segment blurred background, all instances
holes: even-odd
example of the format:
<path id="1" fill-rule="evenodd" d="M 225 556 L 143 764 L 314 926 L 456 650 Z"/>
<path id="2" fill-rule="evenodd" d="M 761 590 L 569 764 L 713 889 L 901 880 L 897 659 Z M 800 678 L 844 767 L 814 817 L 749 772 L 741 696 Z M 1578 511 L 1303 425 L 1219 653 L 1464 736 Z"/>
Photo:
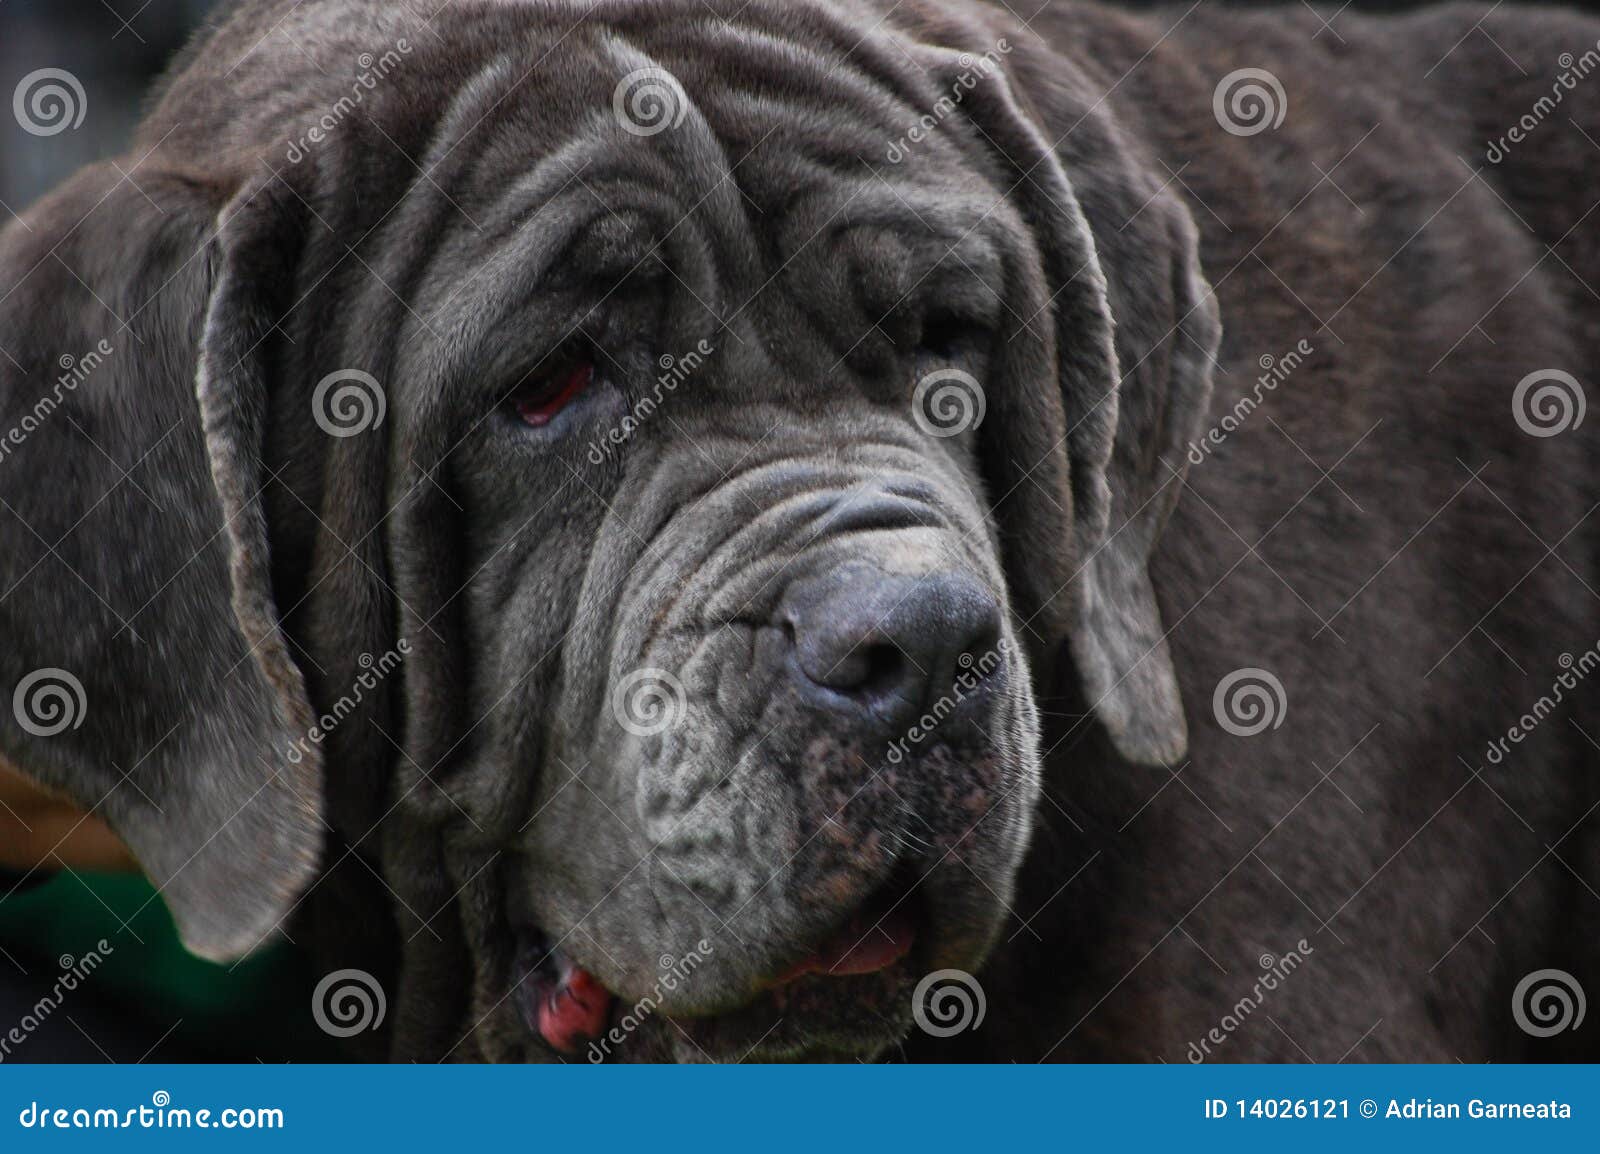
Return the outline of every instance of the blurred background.
<path id="1" fill-rule="evenodd" d="M 38 69 L 50 67 L 68 70 L 83 83 L 90 113 L 79 128 L 45 138 L 25 134 L 12 115 L 0 116 L 0 199 L 17 212 L 87 162 L 120 153 L 139 118 L 146 89 L 209 11 L 227 7 L 223 0 L 17 0 L 0 0 L 0 94 L 9 98 L 22 78 Z"/>

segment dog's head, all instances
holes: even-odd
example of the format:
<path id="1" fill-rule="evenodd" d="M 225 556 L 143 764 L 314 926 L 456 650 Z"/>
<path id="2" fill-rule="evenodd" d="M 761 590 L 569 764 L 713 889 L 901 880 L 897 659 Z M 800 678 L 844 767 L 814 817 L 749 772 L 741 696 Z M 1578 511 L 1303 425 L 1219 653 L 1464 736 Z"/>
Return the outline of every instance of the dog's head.
<path id="1" fill-rule="evenodd" d="M 400 1043 L 409 1053 L 518 1059 L 584 1049 L 616 1058 L 871 1055 L 906 1030 L 918 978 L 934 969 L 977 969 L 1005 917 L 1041 781 L 1033 687 L 1066 649 L 1087 701 L 1126 756 L 1171 761 L 1184 748 L 1183 720 L 1145 567 L 1203 403 L 1216 334 L 1186 215 L 1070 85 L 1050 97 L 1085 115 L 1080 142 L 1057 152 L 1023 104 L 1004 28 L 919 17 L 914 31 L 811 4 L 679 5 L 640 1 L 581 19 L 579 5 L 463 5 L 422 28 L 396 5 L 324 25 L 335 5 L 308 5 L 268 40 L 244 18 L 199 49 L 150 118 L 138 170 L 92 170 L 4 237 L 8 333 L 25 333 L 6 373 L 5 416 L 29 409 L 59 356 L 106 333 L 115 350 L 0 469 L 0 484 L 18 524 L 55 507 L 18 475 L 28 454 L 164 463 L 164 524 L 122 483 L 97 509 L 98 461 L 73 511 L 106 533 L 40 555 L 108 574 L 106 609 L 40 588 L 36 612 L 94 621 L 93 637 L 38 635 L 10 679 L 49 664 L 87 684 L 86 727 L 47 737 L 6 731 L 26 763 L 109 815 L 160 883 L 191 946 L 218 956 L 249 947 L 299 903 L 326 838 L 325 871 L 381 875 L 380 901 L 399 929 Z M 325 58 L 297 91 L 283 79 L 298 35 Z M 1100 172 L 1068 179 L 1077 151 L 1094 153 Z"/>

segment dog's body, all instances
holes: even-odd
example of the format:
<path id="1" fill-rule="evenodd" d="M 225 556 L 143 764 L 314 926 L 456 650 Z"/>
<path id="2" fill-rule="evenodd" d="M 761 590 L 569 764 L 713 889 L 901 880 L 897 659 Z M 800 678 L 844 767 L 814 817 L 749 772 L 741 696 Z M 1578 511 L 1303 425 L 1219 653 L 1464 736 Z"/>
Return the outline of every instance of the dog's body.
<path id="1" fill-rule="evenodd" d="M 1202 237 L 1202 263 L 1220 301 L 1225 337 L 1207 425 L 1224 443 L 1201 445 L 1154 568 L 1191 722 L 1191 755 L 1180 776 L 1122 765 L 1070 719 L 1084 704 L 1065 701 L 1042 819 L 1017 911 L 1040 936 L 1009 926 L 1011 954 L 990 965 L 998 987 L 1053 997 L 1015 1016 L 1023 1040 L 977 1051 L 994 1058 L 1467 1061 L 1582 1053 L 1582 1035 L 1530 1040 L 1511 1016 L 1513 986 L 1528 972 L 1558 966 L 1597 985 L 1600 691 L 1580 685 L 1530 737 L 1488 757 L 1599 636 L 1593 439 L 1588 424 L 1549 439 L 1528 435 L 1512 415 L 1516 384 L 1539 369 L 1563 369 L 1585 382 L 1600 353 L 1600 215 L 1593 183 L 1600 93 L 1577 88 L 1550 119 L 1494 166 L 1484 152 L 1550 92 L 1558 54 L 1593 49 L 1600 27 L 1571 15 L 1504 10 L 1469 36 L 1482 11 L 1451 7 L 1393 20 L 1339 18 L 1336 38 L 1311 14 L 1202 10 L 1180 20 L 1144 66 L 1133 66 L 1161 33 L 1142 20 L 1048 11 L 1033 26 L 1076 59 L 1167 179 L 1180 183 Z M 1210 98 L 1224 75 L 1248 66 L 1271 70 L 1287 90 L 1287 113 L 1279 129 L 1241 138 L 1217 130 Z M 1287 691 L 1283 727 L 1241 739 L 1213 717 L 1213 690 L 1241 666 L 1270 670 Z M 1316 949 L 1303 971 L 1261 997 L 1262 957 L 1282 958 L 1303 939 Z M 1230 433 L 1224 424 L 1241 398 L 1267 398 Z M 1304 339 L 1315 349 L 1297 368 L 1283 363 Z"/>
<path id="2" fill-rule="evenodd" d="M 1595 986 L 1600 925 L 1600 709 L 1583 683 L 1521 725 L 1564 672 L 1577 683 L 1600 636 L 1590 424 L 1535 436 L 1517 386 L 1541 369 L 1587 379 L 1600 339 L 1600 232 L 1582 176 L 1597 170 L 1600 98 L 1582 87 L 1491 165 L 1482 152 L 1549 92 L 1548 62 L 1594 48 L 1600 27 L 1573 17 L 1440 10 L 1392 22 L 1198 11 L 1148 18 L 1053 4 L 1024 26 L 999 4 L 727 5 L 726 21 L 661 5 L 454 4 L 429 23 L 400 4 L 284 1 L 244 5 L 181 60 L 122 170 L 90 172 L 5 234 L 3 424 L 33 411 L 59 357 L 130 338 L 179 353 L 139 361 L 108 396 L 87 383 L 0 466 L 0 631 L 21 641 L 0 662 L 8 691 L 41 666 L 72 670 L 89 683 L 87 725 L 64 736 L 0 727 L 4 755 L 108 815 L 159 881 L 196 948 L 231 955 L 298 911 L 331 964 L 369 968 L 399 988 L 395 1052 L 406 1057 L 540 1057 L 505 1007 L 521 984 L 506 945 L 526 922 L 565 942 L 627 1003 L 651 991 L 646 959 L 722 933 L 686 1017 L 735 1005 L 830 922 L 806 897 L 851 903 L 910 859 L 937 900 L 924 967 L 984 964 L 985 1024 L 949 1040 L 911 1034 L 912 1059 L 1502 1059 L 1579 1053 L 1583 1034 L 1532 1042 L 1510 1008 L 1522 975 L 1558 967 Z M 534 588 L 521 584 L 523 508 L 489 466 L 452 461 L 454 435 L 427 431 L 444 394 L 392 391 L 388 445 L 308 430 L 312 385 L 335 369 L 385 365 L 384 379 L 459 380 L 509 354 L 489 312 L 522 291 L 514 266 L 626 266 L 637 189 L 703 170 L 664 291 L 647 286 L 621 325 L 677 333 L 627 371 L 685 351 L 695 303 L 720 320 L 724 360 L 697 387 L 736 400 L 698 426 L 685 389 L 669 422 L 696 431 L 677 464 L 659 417 L 621 457 L 582 477 Z M 1005 691 L 953 750 L 854 779 L 839 766 L 874 756 L 853 729 L 817 754 L 813 704 L 769 689 L 766 622 L 802 614 L 819 595 L 715 597 L 743 576 L 708 544 L 680 537 L 648 581 L 637 546 L 707 502 L 685 534 L 731 534 L 786 486 L 864 486 L 926 476 L 943 537 L 854 538 L 882 570 L 945 583 L 937 625 L 988 585 L 1004 613 Z M 964 241 L 996 222 L 1039 239 L 1037 264 L 996 241 L 956 262 L 1007 287 L 984 439 L 928 449 L 883 406 L 752 423 L 770 398 L 728 380 L 893 375 L 899 329 L 850 298 L 911 297 L 915 249 L 848 249 L 842 277 L 804 255 L 858 200 Z M 671 62 L 697 106 L 675 168 L 623 170 L 662 141 L 568 150 L 565 124 L 594 124 L 621 74 Z M 710 704 L 693 756 L 589 722 L 620 673 L 649 655 Z M 521 237 L 569 189 L 605 204 L 598 236 L 554 254 Z M 1283 86 L 1281 124 L 1229 132 L 1223 77 L 1264 68 Z M 680 1057 L 767 1037 L 743 1020 L 693 1037 L 653 1021 L 617 1057 Z M 800 143 L 836 158 L 842 193 L 815 209 L 806 150 L 765 127 L 778 99 Z M 1240 669 L 1282 684 L 1265 726 L 1242 723 L 1223 685 Z M 400 636 L 405 656 L 309 748 L 303 736 Z M 855 1051 L 844 1028 L 779 1034 L 772 1057 Z M 846 567 L 782 538 L 745 547 L 821 578 Z M 351 72 L 404 40 L 400 70 L 351 101 Z M 539 69 L 582 42 L 602 63 L 562 86 Z M 764 713 L 716 675 L 745 661 L 778 710 Z M 771 441 L 830 462 L 825 482 L 787 474 Z M 1048 401 L 1001 386 L 1048 365 L 1062 386 Z M 456 150 L 484 124 L 529 149 Z M 910 179 L 961 157 L 946 200 Z M 682 847 L 672 837 L 708 799 L 717 819 Z M 825 356 L 783 327 L 799 313 L 825 335 Z M 717 109 L 715 93 L 744 85 L 764 99 Z M 953 93 L 924 135 L 906 115 Z M 736 775 L 763 748 L 784 773 Z M 695 302 L 654 309 L 675 280 Z M 962 485 L 991 504 L 987 534 Z M 162 805 L 119 789 L 126 773 Z M 478 268 L 499 292 L 471 296 Z"/>

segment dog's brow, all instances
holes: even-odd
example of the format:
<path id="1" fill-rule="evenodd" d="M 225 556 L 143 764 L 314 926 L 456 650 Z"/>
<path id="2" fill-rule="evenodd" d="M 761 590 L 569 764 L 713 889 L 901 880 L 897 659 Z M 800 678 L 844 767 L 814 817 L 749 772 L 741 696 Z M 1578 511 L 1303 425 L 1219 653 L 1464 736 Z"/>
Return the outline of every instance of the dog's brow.
<path id="1" fill-rule="evenodd" d="M 636 251 L 619 250 L 586 269 L 582 278 L 567 278 L 562 259 L 582 246 L 594 227 L 606 218 L 601 210 L 586 212 L 581 198 L 569 198 L 562 208 L 553 200 L 519 224 L 505 241 L 498 241 L 482 262 L 464 271 L 452 271 L 458 282 L 448 286 L 431 324 L 440 332 L 446 360 L 454 367 L 499 358 L 505 346 L 525 343 L 525 325 L 520 320 L 534 301 L 557 290 L 551 279 L 560 271 L 567 283 L 559 287 L 578 289 L 583 284 L 597 307 L 635 270 L 648 271 L 651 246 L 641 241 Z"/>
<path id="2" fill-rule="evenodd" d="M 984 316 L 998 308 L 1005 292 L 1004 262 L 997 242 L 978 229 L 963 233 L 933 228 L 903 216 L 868 230 L 877 233 L 881 244 L 900 243 L 905 259 L 905 281 L 898 299 L 874 302 L 879 311 L 888 312 L 919 299 L 957 295 L 971 300 L 974 306 L 965 311 Z"/>

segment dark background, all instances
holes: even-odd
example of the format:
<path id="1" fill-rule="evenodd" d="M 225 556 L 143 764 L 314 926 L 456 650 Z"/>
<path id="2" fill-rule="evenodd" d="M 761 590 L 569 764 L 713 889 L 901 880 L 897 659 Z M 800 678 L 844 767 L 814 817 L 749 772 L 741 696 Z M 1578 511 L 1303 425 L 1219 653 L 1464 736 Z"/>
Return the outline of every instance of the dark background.
<path id="1" fill-rule="evenodd" d="M 85 163 L 121 152 L 141 113 L 145 89 L 210 10 L 226 6 L 216 0 L 153 0 L 140 11 L 146 0 L 0 0 L 0 200 L 17 212 Z M 44 138 L 27 135 L 18 125 L 11 111 L 12 96 L 20 80 L 37 68 L 58 67 L 74 74 L 84 86 L 89 109 L 80 128 Z M 0 208 L 0 221 L 9 218 Z"/>
<path id="2" fill-rule="evenodd" d="M 31 137 L 20 129 L 6 107 L 0 121 L 0 222 L 6 218 L 5 207 L 17 212 L 87 162 L 120 152 L 138 119 L 149 83 L 210 11 L 228 7 L 227 0 L 0 0 L 0 96 L 8 104 L 20 78 L 39 68 L 56 67 L 72 72 L 85 87 L 89 109 L 81 128 L 46 138 Z M 1390 0 L 1357 0 L 1348 11 L 1391 11 L 1419 7 L 1418 3 Z M 1019 15 L 1029 16 L 1045 0 L 1006 0 Z M 1337 24 L 1338 3 L 1310 5 Z M 1124 0 L 1122 7 L 1147 8 L 1157 5 Z M 1477 0 L 1484 12 L 1497 5 L 1491 0 Z M 1286 0 L 1287 6 L 1299 9 L 1301 0 Z"/>

